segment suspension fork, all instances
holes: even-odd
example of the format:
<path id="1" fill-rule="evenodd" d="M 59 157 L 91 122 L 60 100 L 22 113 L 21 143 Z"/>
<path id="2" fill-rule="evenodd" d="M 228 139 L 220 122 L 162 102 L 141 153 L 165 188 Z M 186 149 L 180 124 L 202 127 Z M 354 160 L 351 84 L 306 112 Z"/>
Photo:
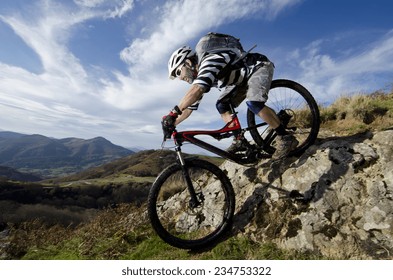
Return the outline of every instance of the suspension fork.
<path id="1" fill-rule="evenodd" d="M 189 204 L 190 208 L 194 208 L 198 206 L 199 206 L 200 202 L 198 199 L 197 195 L 193 186 L 188 170 L 188 168 L 181 152 L 181 148 L 180 147 L 176 147 L 176 152 L 179 162 L 181 166 L 183 176 L 185 179 L 190 196 L 190 199 Z"/>

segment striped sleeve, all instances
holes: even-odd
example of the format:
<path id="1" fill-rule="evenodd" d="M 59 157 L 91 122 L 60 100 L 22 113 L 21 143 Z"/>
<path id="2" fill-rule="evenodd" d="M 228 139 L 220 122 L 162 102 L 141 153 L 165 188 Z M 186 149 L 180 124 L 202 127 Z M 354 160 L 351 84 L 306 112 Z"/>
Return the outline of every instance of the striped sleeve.
<path id="1" fill-rule="evenodd" d="M 207 93 L 215 83 L 218 75 L 221 70 L 230 62 L 230 58 L 229 54 L 223 53 L 218 53 L 216 54 L 210 54 L 203 58 L 199 66 L 198 75 L 192 84 L 197 84 L 205 88 Z"/>

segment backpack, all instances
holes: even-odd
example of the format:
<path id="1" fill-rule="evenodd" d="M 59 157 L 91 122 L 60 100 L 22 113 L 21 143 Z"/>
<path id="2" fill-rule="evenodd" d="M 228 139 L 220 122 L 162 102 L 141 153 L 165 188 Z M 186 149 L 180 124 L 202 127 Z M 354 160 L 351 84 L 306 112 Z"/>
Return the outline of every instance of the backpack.
<path id="1" fill-rule="evenodd" d="M 198 59 L 198 65 L 204 56 L 208 53 L 216 53 L 221 51 L 225 51 L 229 50 L 237 54 L 238 58 L 235 63 L 244 57 L 245 52 L 241 44 L 239 39 L 234 37 L 230 35 L 218 33 L 211 32 L 201 38 L 197 44 L 195 49 Z"/>

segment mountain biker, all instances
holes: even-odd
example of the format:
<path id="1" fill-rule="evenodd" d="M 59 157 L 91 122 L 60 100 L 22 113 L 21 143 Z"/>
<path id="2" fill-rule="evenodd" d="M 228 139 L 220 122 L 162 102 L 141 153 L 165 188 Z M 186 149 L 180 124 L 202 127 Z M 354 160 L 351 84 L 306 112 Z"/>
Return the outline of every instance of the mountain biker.
<path id="1" fill-rule="evenodd" d="M 169 79 L 178 78 L 191 84 L 190 88 L 178 104 L 162 120 L 162 126 L 165 137 L 169 138 L 177 125 L 189 117 L 192 112 L 197 109 L 202 98 L 213 87 L 225 88 L 217 101 L 216 107 L 225 123 L 229 123 L 232 119 L 231 107 L 237 107 L 247 97 L 247 107 L 255 114 L 262 118 L 271 128 L 275 129 L 277 136 L 276 140 L 277 146 L 272 159 L 278 159 L 284 157 L 297 146 L 298 142 L 295 137 L 286 131 L 275 112 L 265 104 L 267 100 L 275 65 L 264 55 L 257 53 L 243 53 L 241 60 L 236 50 L 228 48 L 222 48 L 218 51 L 196 52 L 187 45 L 176 50 L 171 56 L 168 63 Z M 244 138 L 236 137 L 227 151 L 233 153 L 247 149 L 248 143 Z M 200 50 L 204 43 L 202 36 L 195 50 Z"/>

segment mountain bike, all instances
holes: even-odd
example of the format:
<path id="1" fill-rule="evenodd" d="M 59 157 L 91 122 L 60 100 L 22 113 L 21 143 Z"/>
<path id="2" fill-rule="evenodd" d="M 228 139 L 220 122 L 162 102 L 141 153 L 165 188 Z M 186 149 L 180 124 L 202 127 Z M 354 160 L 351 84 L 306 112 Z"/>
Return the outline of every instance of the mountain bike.
<path id="1" fill-rule="evenodd" d="M 172 135 L 174 142 L 178 161 L 165 168 L 157 177 L 150 190 L 148 198 L 148 213 L 152 226 L 161 239 L 173 246 L 185 249 L 199 249 L 210 246 L 216 242 L 230 229 L 235 209 L 235 194 L 231 183 L 225 172 L 211 162 L 194 157 L 186 158 L 182 153 L 181 148 L 184 142 L 189 142 L 224 158 L 243 165 L 255 164 L 262 159 L 270 159 L 275 150 L 275 143 L 276 133 L 261 119 L 249 110 L 247 112 L 247 128 L 242 128 L 236 111 L 232 110 L 232 121 L 219 130 L 174 131 Z M 310 92 L 300 84 L 290 80 L 279 79 L 272 82 L 268 100 L 265 104 L 275 110 L 285 128 L 295 136 L 299 142 L 298 146 L 289 153 L 288 157 L 301 155 L 316 139 L 319 131 L 320 119 L 318 106 Z M 252 138 L 246 151 L 233 154 L 226 151 L 198 138 L 198 136 L 207 135 L 219 140 L 231 137 L 245 137 L 247 131 Z"/>

